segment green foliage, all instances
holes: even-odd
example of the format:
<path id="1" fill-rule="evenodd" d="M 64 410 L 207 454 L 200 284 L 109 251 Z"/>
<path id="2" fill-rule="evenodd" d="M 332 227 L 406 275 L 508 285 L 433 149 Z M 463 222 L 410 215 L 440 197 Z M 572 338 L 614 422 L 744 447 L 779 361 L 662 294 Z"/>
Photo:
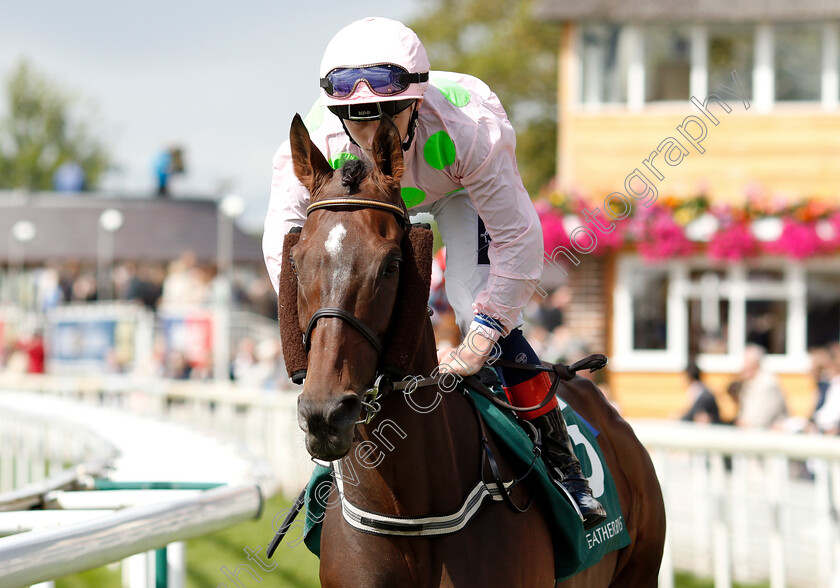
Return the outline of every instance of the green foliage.
<path id="1" fill-rule="evenodd" d="M 555 174 L 557 108 L 557 56 L 560 32 L 559 25 L 539 21 L 532 17 L 533 0 L 423 0 L 422 16 L 408 23 L 424 43 L 433 69 L 461 72 L 476 76 L 488 84 L 502 101 L 517 132 L 517 157 L 521 175 L 528 191 L 533 195 Z"/>
<path id="2" fill-rule="evenodd" d="M 90 122 L 81 113 L 78 99 L 52 83 L 25 61 L 21 61 L 7 80 L 5 116 L 0 121 L 0 189 L 52 190 L 53 173 L 65 162 L 75 161 L 85 171 L 87 189 L 95 187 L 110 161 L 104 146 L 89 132 Z"/>

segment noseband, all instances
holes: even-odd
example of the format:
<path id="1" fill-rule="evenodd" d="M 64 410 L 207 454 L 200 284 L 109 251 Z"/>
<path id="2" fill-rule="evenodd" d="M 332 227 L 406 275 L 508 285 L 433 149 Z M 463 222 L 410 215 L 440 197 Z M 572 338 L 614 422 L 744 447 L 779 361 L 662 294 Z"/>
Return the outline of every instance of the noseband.
<path id="1" fill-rule="evenodd" d="M 382 354 L 383 348 L 381 340 L 366 324 L 351 313 L 343 309 L 336 307 L 323 307 L 314 312 L 308 323 L 303 339 L 305 350 L 308 352 L 311 346 L 311 333 L 316 325 L 318 319 L 330 317 L 343 319 L 359 331 L 374 348 L 379 356 Z"/>

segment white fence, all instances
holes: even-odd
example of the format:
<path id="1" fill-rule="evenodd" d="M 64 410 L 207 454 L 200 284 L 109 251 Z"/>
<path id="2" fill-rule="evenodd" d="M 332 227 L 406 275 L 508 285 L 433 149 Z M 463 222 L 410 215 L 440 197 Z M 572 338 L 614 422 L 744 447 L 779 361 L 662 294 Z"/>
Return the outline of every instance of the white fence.
<path id="1" fill-rule="evenodd" d="M 251 455 L 264 461 L 282 491 L 296 497 L 310 477 L 313 465 L 303 445 L 302 434 L 297 423 L 296 406 L 297 391 L 281 392 L 239 387 L 230 382 L 173 380 L 116 375 L 104 377 L 79 377 L 0 374 L 0 390 L 16 390 L 56 398 L 79 400 L 83 403 L 128 411 L 133 415 L 151 417 L 189 426 L 198 431 L 224 439 L 235 439 Z"/>
<path id="2" fill-rule="evenodd" d="M 837 513 L 840 508 L 840 438 L 746 430 L 728 427 L 654 421 L 633 423 L 637 436 L 651 451 L 665 498 L 668 521 L 668 543 L 660 586 L 673 586 L 673 569 L 684 570 L 700 576 L 713 576 L 717 588 L 731 587 L 734 582 L 759 582 L 769 580 L 771 587 L 840 587 L 840 532 Z"/>
<path id="3" fill-rule="evenodd" d="M 185 539 L 210 533 L 258 516 L 262 505 L 262 488 L 244 481 L 258 482 L 268 494 L 277 488 L 262 462 L 240 449 L 201 435 L 191 434 L 174 425 L 141 419 L 129 411 L 113 407 L 145 407 L 148 413 L 160 414 L 159 396 L 136 392 L 127 380 L 22 376 L 5 376 L 0 383 L 0 485 L 5 491 L 0 493 L 0 587 L 11 588 L 41 582 L 37 588 L 53 588 L 53 579 L 123 559 L 121 585 L 132 588 L 183 588 L 185 575 Z M 165 486 L 173 489 L 139 490 L 115 489 Z M 197 464 L 202 453 L 209 453 L 209 463 Z M 131 482 L 106 479 L 115 475 L 127 476 Z M 159 443 L 178 443 L 165 452 Z M 206 476 L 207 483 L 190 479 L 196 476 Z M 217 487 L 227 480 L 238 485 Z M 8 392 L 15 389 L 28 390 L 28 394 Z"/>
<path id="4" fill-rule="evenodd" d="M 0 494 L 44 481 L 47 487 L 59 487 L 70 483 L 82 473 L 95 474 L 115 455 L 116 449 L 106 441 L 88 429 L 81 429 L 53 419 L 46 419 L 5 408 L 0 413 Z M 27 494 L 18 492 L 22 497 Z M 0 510 L 4 510 L 2 503 Z"/>
<path id="5" fill-rule="evenodd" d="M 134 560 L 129 560 L 127 586 L 175 585 L 183 586 L 183 567 L 179 579 L 174 582 L 168 581 L 165 570 L 161 583 L 155 583 L 154 571 L 148 569 L 154 560 L 146 552 L 188 539 L 217 531 L 260 515 L 262 500 L 258 486 L 244 486 L 235 488 L 225 487 L 205 491 L 196 496 L 125 509 L 103 516 L 100 511 L 90 520 L 56 528 L 27 532 L 0 540 L 0 576 L 4 588 L 24 587 L 100 566 L 141 553 L 139 569 L 131 570 Z M 179 552 L 183 564 L 183 548 Z"/>

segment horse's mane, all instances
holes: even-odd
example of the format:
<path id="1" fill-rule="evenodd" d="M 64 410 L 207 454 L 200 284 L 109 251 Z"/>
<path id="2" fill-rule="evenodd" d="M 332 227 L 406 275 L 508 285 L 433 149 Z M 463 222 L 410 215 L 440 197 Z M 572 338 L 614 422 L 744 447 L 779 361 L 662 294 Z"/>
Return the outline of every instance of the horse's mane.
<path id="1" fill-rule="evenodd" d="M 367 176 L 368 169 L 362 160 L 347 160 L 340 169 L 341 175 L 341 183 L 345 188 L 347 194 L 353 194 L 360 191 L 360 183 Z"/>

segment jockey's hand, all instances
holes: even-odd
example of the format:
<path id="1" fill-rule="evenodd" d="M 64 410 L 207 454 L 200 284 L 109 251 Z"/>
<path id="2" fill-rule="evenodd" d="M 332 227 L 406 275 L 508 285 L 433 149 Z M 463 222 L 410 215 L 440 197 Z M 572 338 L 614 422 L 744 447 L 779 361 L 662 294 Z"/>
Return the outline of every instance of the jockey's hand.
<path id="1" fill-rule="evenodd" d="M 450 372 L 463 376 L 468 376 L 477 373 L 483 366 L 486 360 L 490 356 L 494 346 L 494 341 L 475 330 L 470 330 L 462 343 L 457 348 L 447 347 L 437 349 L 437 356 L 439 364 L 439 372 L 444 373 Z"/>

